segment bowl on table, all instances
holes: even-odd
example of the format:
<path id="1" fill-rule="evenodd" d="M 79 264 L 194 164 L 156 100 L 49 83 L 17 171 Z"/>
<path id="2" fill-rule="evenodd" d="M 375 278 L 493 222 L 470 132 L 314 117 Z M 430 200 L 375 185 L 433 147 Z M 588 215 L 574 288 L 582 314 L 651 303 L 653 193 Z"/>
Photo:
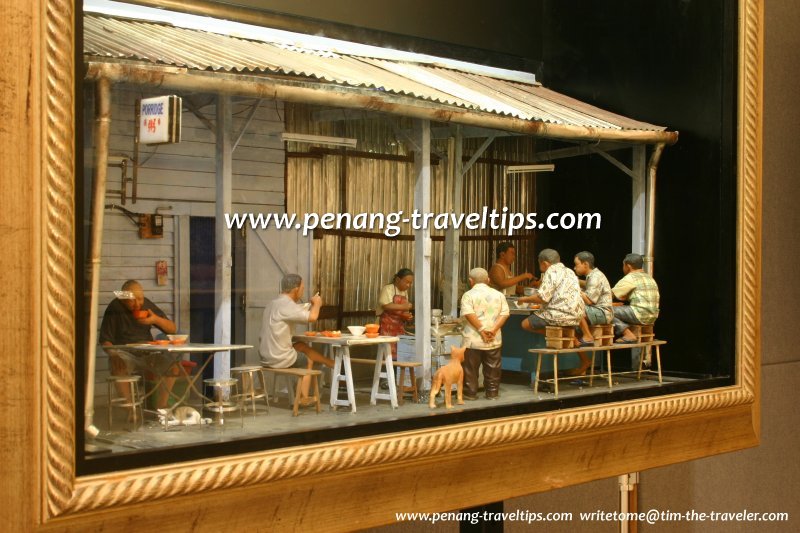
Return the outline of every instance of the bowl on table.
<path id="1" fill-rule="evenodd" d="M 368 338 L 377 338 L 380 334 L 377 332 L 373 332 L 375 333 L 367 333 L 364 335 Z"/>
<path id="2" fill-rule="evenodd" d="M 348 326 L 348 329 L 353 336 L 355 337 L 359 337 L 363 335 L 367 327 L 363 326 Z"/>
<path id="3" fill-rule="evenodd" d="M 442 316 L 443 312 L 442 309 L 432 309 L 431 312 L 432 317 L 437 318 L 443 317 Z"/>
<path id="4" fill-rule="evenodd" d="M 378 333 L 380 327 L 379 324 L 374 324 L 370 323 L 365 325 L 365 329 L 366 333 Z"/>
<path id="5" fill-rule="evenodd" d="M 188 340 L 189 334 L 172 334 L 167 336 L 171 344 L 176 345 L 180 345 L 185 344 Z"/>

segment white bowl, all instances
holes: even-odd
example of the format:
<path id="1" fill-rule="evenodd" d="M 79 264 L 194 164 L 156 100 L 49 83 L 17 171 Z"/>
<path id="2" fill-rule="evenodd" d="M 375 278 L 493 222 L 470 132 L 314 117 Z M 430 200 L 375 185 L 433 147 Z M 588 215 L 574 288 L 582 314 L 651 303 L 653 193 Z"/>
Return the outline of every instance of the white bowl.
<path id="1" fill-rule="evenodd" d="M 167 335 L 168 339 L 173 342 L 176 341 L 180 342 L 181 341 L 186 342 L 188 339 L 189 335 L 187 334 L 173 334 L 171 335 Z"/>
<path id="2" fill-rule="evenodd" d="M 366 328 L 363 326 L 348 326 L 348 329 L 353 336 L 362 336 L 364 333 Z"/>
<path id="3" fill-rule="evenodd" d="M 533 287 L 527 287 L 525 288 L 524 289 L 524 295 L 527 296 L 531 296 L 536 294 L 537 293 L 537 289 Z"/>
<path id="4" fill-rule="evenodd" d="M 441 309 L 432 309 L 431 311 L 432 317 L 441 317 L 443 313 Z"/>

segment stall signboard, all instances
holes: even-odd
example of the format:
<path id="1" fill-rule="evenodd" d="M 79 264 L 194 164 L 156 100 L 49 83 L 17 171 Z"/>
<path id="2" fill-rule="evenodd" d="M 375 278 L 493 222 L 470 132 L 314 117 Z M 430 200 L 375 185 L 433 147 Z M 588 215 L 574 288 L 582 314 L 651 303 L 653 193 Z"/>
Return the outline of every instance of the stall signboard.
<path id="1" fill-rule="evenodd" d="M 163 96 L 141 99 L 139 105 L 138 138 L 140 143 L 145 144 L 176 143 L 180 142 L 181 134 L 181 121 L 182 99 L 174 95 Z"/>

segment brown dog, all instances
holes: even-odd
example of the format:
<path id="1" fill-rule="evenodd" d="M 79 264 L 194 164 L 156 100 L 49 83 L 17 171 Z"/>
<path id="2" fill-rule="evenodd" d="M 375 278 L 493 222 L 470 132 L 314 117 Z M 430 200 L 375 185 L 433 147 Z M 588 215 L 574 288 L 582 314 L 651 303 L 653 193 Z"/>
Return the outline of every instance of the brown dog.
<path id="1" fill-rule="evenodd" d="M 466 348 L 459 348 L 453 345 L 451 348 L 451 359 L 448 364 L 438 369 L 433 379 L 430 393 L 429 408 L 436 408 L 435 400 L 441 387 L 444 386 L 446 408 L 452 409 L 452 384 L 457 382 L 457 404 L 464 405 L 462 394 L 463 390 L 463 370 L 462 365 Z"/>

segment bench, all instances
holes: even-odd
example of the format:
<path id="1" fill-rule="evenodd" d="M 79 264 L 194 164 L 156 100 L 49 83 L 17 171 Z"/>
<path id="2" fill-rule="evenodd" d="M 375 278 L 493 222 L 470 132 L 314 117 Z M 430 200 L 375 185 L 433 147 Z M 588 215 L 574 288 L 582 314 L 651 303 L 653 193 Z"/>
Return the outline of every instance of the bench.
<path id="1" fill-rule="evenodd" d="M 322 373 L 320 370 L 297 368 L 274 368 L 263 366 L 263 371 L 271 373 L 276 377 L 283 376 L 287 381 L 290 397 L 292 394 L 292 388 L 295 388 L 293 407 L 293 416 L 298 416 L 299 412 L 301 393 L 300 380 L 306 376 L 311 376 L 313 385 L 313 396 L 309 396 L 309 400 L 312 400 L 316 406 L 316 412 L 320 414 L 321 408 L 319 386 L 318 380 Z M 295 379 L 296 383 L 291 383 L 291 378 Z"/>
<path id="2" fill-rule="evenodd" d="M 415 404 L 418 400 L 418 391 L 416 381 L 415 368 L 422 366 L 422 363 L 414 361 L 413 362 L 401 361 L 392 361 L 392 367 L 400 369 L 397 386 L 397 398 L 400 405 L 404 404 L 404 399 L 405 393 L 411 393 Z M 351 362 L 359 364 L 364 364 L 375 365 L 376 360 L 372 359 L 351 358 Z M 384 371 L 378 374 L 378 378 L 383 377 L 388 379 L 387 375 Z M 405 378 L 408 375 L 411 385 L 405 385 Z"/>
<path id="3" fill-rule="evenodd" d="M 617 344 L 602 346 L 593 346 L 578 348 L 538 348 L 530 349 L 529 352 L 537 355 L 536 377 L 534 381 L 534 393 L 538 393 L 538 385 L 540 381 L 553 382 L 556 399 L 558 395 L 558 381 L 564 379 L 573 379 L 574 376 L 558 378 L 558 355 L 590 352 L 592 356 L 590 368 L 590 387 L 593 383 L 594 375 L 595 352 L 605 351 L 607 359 L 607 376 L 609 389 L 613 388 L 612 379 L 611 351 L 623 349 L 639 348 L 648 349 L 654 346 L 658 368 L 657 372 L 659 384 L 662 384 L 660 352 L 660 346 L 665 345 L 666 341 L 654 339 L 650 341 L 631 344 Z M 540 380 L 541 362 L 542 355 L 553 355 L 553 379 Z M 643 362 L 645 358 L 643 353 L 639 361 L 639 366 L 636 379 L 641 379 Z"/>

